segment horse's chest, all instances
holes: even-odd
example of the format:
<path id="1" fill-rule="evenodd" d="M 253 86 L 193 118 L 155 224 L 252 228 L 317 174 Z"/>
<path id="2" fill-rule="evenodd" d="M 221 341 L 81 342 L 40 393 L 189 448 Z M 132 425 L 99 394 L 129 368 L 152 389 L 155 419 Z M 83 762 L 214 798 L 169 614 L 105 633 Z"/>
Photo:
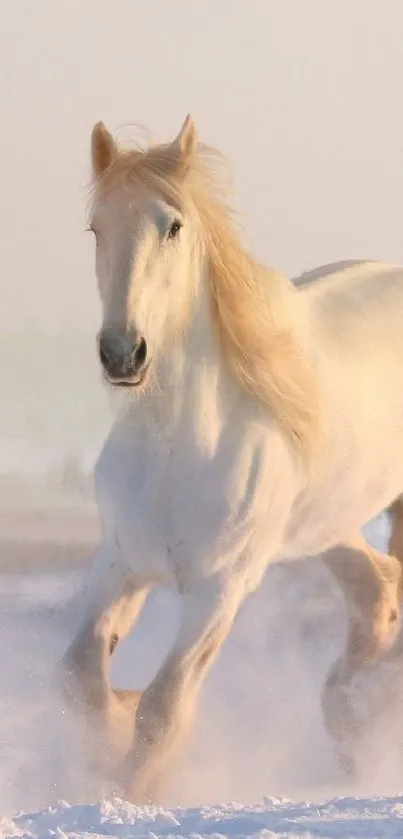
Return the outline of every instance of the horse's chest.
<path id="1" fill-rule="evenodd" d="M 257 518 L 264 515 L 261 490 L 264 470 L 264 459 L 261 455 L 261 448 L 257 443 L 240 448 L 224 442 L 212 458 L 202 456 L 196 441 L 181 437 L 162 441 L 154 438 L 140 440 L 134 448 L 113 440 L 107 446 L 101 458 L 98 469 L 101 503 L 108 507 L 122 548 L 130 564 L 141 574 L 169 581 L 177 578 L 179 573 L 191 575 L 211 571 L 211 565 L 237 556 L 246 531 Z"/>

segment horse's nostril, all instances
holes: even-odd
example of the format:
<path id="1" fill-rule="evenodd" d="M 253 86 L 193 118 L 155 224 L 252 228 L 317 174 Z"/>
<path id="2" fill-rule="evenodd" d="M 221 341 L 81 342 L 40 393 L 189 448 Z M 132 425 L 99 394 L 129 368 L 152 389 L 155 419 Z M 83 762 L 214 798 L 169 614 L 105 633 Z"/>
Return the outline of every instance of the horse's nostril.
<path id="1" fill-rule="evenodd" d="M 108 356 L 102 346 L 100 346 L 99 351 L 99 355 L 101 363 L 104 366 L 106 366 L 108 362 Z"/>
<path id="2" fill-rule="evenodd" d="M 128 381 L 133 377 L 137 378 L 143 371 L 146 362 L 147 354 L 147 345 L 145 340 L 142 336 L 138 336 L 133 342 L 133 336 L 125 332 L 113 332 L 106 330 L 99 339 L 98 346 L 98 351 L 100 362 L 109 379 Z"/>
<path id="3" fill-rule="evenodd" d="M 137 371 L 143 367 L 145 363 L 147 355 L 147 346 L 146 341 L 143 337 L 139 337 L 137 341 L 134 348 L 132 357 L 133 361 L 133 368 Z"/>
<path id="4" fill-rule="evenodd" d="M 99 344 L 99 355 L 100 361 L 103 367 L 107 369 L 111 368 L 113 365 L 114 355 L 112 349 L 108 345 L 108 344 L 105 340 L 101 340 Z"/>

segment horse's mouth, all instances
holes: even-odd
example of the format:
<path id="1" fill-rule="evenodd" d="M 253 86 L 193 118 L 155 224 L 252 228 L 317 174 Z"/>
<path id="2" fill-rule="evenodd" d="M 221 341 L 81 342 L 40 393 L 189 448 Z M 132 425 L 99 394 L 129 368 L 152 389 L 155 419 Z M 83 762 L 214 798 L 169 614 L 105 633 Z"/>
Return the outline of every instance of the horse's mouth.
<path id="1" fill-rule="evenodd" d="M 116 388 L 124 388 L 128 389 L 140 387 L 144 382 L 146 378 L 148 370 L 148 366 L 141 371 L 141 373 L 134 377 L 124 377 L 118 378 L 110 377 L 104 370 L 104 379 L 111 387 Z"/>

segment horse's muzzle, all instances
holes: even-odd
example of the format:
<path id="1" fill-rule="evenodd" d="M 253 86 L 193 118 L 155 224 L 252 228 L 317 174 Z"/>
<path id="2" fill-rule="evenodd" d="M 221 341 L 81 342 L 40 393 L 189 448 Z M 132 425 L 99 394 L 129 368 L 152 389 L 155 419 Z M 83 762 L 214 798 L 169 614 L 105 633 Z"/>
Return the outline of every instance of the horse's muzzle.
<path id="1" fill-rule="evenodd" d="M 118 386 L 139 386 L 144 380 L 148 368 L 147 357 L 147 343 L 143 336 L 109 328 L 103 328 L 98 339 L 99 356 L 105 377 L 110 384 Z"/>

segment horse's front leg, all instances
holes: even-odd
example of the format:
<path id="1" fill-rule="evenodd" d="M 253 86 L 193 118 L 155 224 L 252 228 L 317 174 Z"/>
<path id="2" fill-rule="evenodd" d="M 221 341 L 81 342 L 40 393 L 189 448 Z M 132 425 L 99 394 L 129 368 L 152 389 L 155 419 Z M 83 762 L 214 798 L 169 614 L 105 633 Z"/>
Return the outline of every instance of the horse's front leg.
<path id="1" fill-rule="evenodd" d="M 166 768 L 170 767 L 192 722 L 198 692 L 209 668 L 213 662 L 231 627 L 245 594 L 244 582 L 217 574 L 202 581 L 184 595 L 182 619 L 174 646 L 154 680 L 144 692 L 138 707 L 133 745 L 126 758 L 121 777 L 124 795 L 130 800 L 139 803 L 155 799 L 157 788 L 163 781 Z"/>
<path id="2" fill-rule="evenodd" d="M 91 719 L 101 727 L 107 723 L 107 728 L 116 725 L 121 728 L 125 719 L 131 724 L 140 696 L 135 692 L 116 692 L 111 690 L 108 676 L 110 656 L 119 640 L 126 635 L 137 618 L 144 602 L 147 592 L 123 561 L 117 546 L 106 541 L 101 547 L 92 564 L 87 577 L 84 594 L 83 613 L 74 638 L 68 648 L 58 668 L 64 690 L 71 703 L 88 712 Z"/>

